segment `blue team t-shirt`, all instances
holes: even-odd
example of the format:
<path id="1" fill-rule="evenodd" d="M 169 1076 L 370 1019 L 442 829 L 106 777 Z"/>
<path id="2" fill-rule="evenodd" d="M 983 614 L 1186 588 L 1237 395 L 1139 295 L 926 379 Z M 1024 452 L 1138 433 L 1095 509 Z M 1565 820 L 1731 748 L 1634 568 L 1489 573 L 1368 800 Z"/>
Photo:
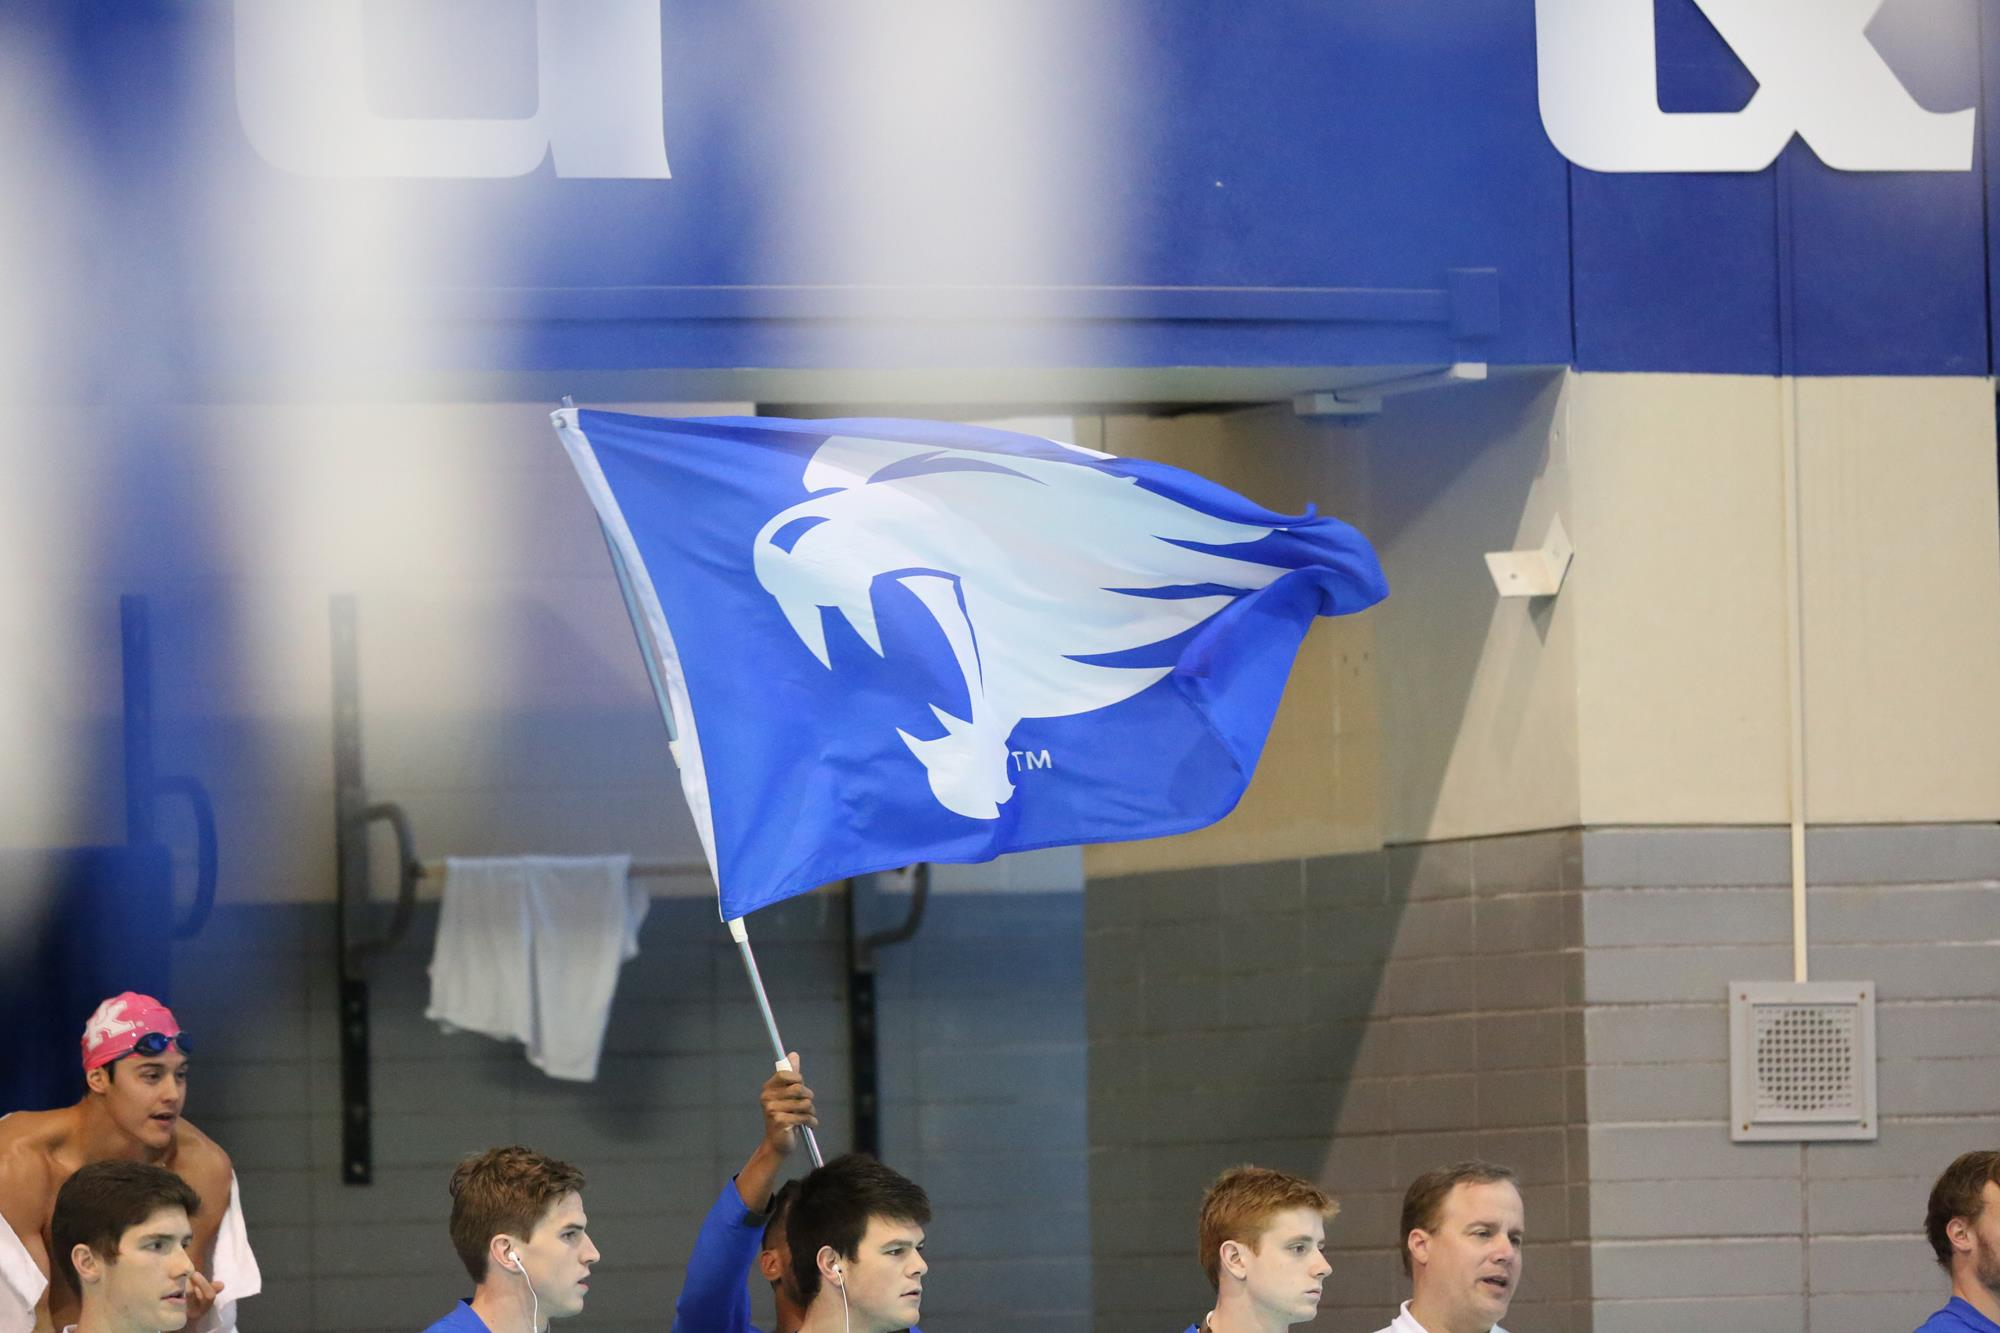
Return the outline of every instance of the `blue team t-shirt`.
<path id="1" fill-rule="evenodd" d="M 424 1333 L 492 1333 L 487 1325 L 472 1309 L 469 1300 L 461 1299 L 447 1314 L 426 1329 Z"/>
<path id="2" fill-rule="evenodd" d="M 1948 1304 L 1928 1318 L 1914 1333 L 2000 1333 L 2000 1326 L 1962 1298 L 1953 1297 Z"/>

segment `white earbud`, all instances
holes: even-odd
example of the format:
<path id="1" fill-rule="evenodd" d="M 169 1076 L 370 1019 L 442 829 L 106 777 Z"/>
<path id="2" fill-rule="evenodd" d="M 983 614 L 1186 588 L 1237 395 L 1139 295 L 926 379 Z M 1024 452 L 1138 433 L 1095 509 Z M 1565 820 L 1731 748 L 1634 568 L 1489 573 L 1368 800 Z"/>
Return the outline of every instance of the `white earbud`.
<path id="1" fill-rule="evenodd" d="M 530 1333 L 539 1326 L 539 1301 L 532 1282 L 527 1279 L 524 1266 L 515 1249 L 509 1247 L 504 1252 L 504 1257 L 511 1262 L 512 1270 L 523 1279 L 527 1287 L 531 1300 Z"/>

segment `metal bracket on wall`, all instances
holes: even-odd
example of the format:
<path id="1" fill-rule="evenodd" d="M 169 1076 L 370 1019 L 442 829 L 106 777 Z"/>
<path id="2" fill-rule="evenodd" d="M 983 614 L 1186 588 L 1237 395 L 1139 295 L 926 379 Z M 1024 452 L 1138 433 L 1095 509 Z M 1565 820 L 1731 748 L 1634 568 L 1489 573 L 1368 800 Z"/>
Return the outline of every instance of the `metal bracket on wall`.
<path id="1" fill-rule="evenodd" d="M 413 914 L 416 883 L 422 873 L 408 818 L 398 804 L 368 801 L 362 772 L 357 619 L 353 596 L 335 596 L 331 604 L 336 830 L 336 943 L 338 957 L 341 1082 L 342 1180 L 350 1185 L 372 1183 L 372 1108 L 369 1047 L 369 997 L 364 965 L 369 957 L 394 947 L 406 933 Z M 357 932 L 355 917 L 367 911 L 371 896 L 368 843 L 369 825 L 379 821 L 390 825 L 397 843 L 398 891 L 387 930 L 373 937 Z"/>
<path id="2" fill-rule="evenodd" d="M 1560 591 L 1574 555 L 1574 548 L 1558 514 L 1552 518 L 1543 544 L 1537 549 L 1486 553 L 1484 558 L 1496 590 L 1501 597 L 1553 597 Z"/>
<path id="3" fill-rule="evenodd" d="M 1488 365 L 1483 362 L 1458 362 L 1429 372 L 1392 377 L 1341 387 L 1337 389 L 1296 395 L 1293 399 L 1294 414 L 1308 418 L 1354 418 L 1378 415 L 1383 409 L 1384 400 L 1389 397 L 1465 383 L 1484 382 L 1488 377 Z"/>

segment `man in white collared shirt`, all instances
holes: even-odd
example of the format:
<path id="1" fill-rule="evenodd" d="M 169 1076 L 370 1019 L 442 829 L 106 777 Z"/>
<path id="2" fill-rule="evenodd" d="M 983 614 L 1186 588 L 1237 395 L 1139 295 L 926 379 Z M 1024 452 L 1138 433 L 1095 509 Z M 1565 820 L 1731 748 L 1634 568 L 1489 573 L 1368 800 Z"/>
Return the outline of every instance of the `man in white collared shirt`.
<path id="1" fill-rule="evenodd" d="M 1506 1313 L 1520 1282 L 1524 1215 L 1522 1200 L 1513 1171 L 1490 1163 L 1469 1161 L 1433 1170 L 1417 1178 L 1406 1192 L 1401 1218 L 1403 1265 L 1412 1282 L 1412 1298 L 1403 1304 L 1396 1319 L 1379 1333 L 1505 1333 L 1498 1322 Z"/>

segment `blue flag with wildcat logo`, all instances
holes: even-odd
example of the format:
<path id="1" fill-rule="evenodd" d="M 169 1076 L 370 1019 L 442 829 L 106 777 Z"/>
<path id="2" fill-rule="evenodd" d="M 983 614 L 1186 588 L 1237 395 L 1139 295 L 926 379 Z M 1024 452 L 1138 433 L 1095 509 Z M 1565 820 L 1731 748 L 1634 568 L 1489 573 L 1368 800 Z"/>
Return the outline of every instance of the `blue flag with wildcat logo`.
<path id="1" fill-rule="evenodd" d="M 924 862 L 969 862 L 1033 848 L 1162 836 L 1204 827 L 1232 810 L 1249 783 L 1299 645 L 1315 617 L 1359 612 L 1387 595 L 1382 569 L 1366 538 L 1333 517 L 1276 514 L 1180 469 L 991 428 L 910 420 L 660 419 L 563 408 L 553 420 L 605 528 L 655 680 L 673 722 L 673 754 L 729 920 L 838 878 Z"/>

